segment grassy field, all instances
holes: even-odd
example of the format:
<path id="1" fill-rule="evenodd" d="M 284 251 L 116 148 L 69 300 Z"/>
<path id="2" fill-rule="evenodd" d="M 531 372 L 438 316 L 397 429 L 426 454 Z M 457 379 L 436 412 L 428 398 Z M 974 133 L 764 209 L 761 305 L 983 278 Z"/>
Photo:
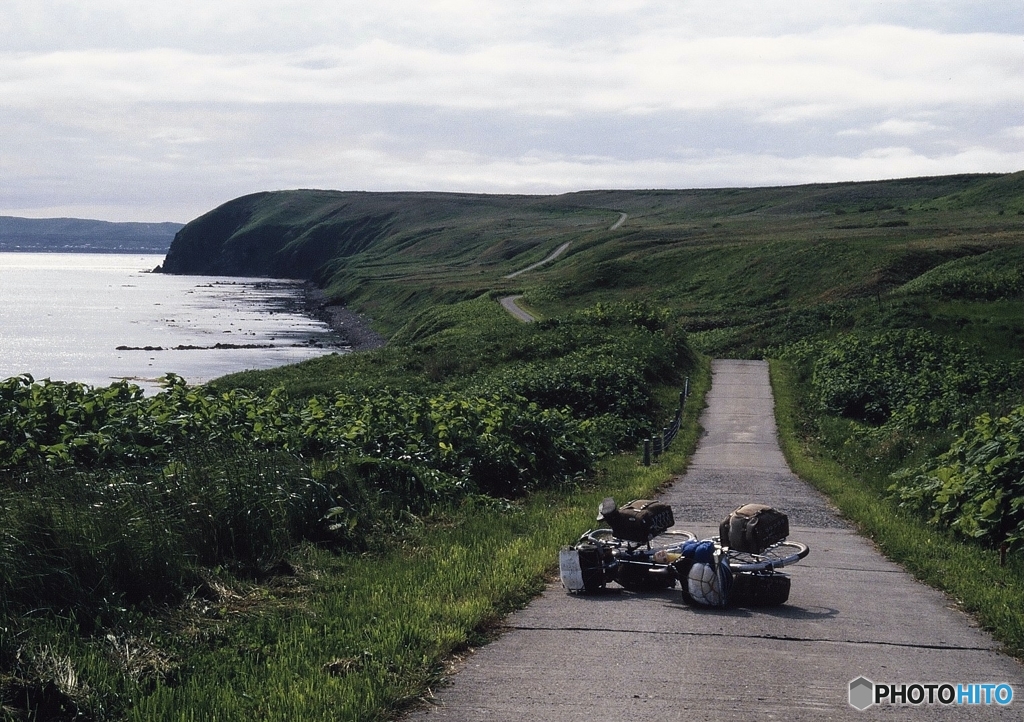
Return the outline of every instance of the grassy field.
<path id="1" fill-rule="evenodd" d="M 525 293 L 531 306 L 550 316 L 603 301 L 641 297 L 672 307 L 689 332 L 703 332 L 709 350 L 758 354 L 769 325 L 795 339 L 827 322 L 844 328 L 859 322 L 855 312 L 864 300 L 880 300 L 921 275 L 957 259 L 1018 247 L 1024 219 L 1023 173 L 1000 176 L 963 176 L 773 188 L 667 191 L 596 191 L 554 196 L 479 196 L 460 194 L 373 194 L 295 191 L 253 196 L 233 201 L 190 224 L 175 243 L 165 265 L 175 271 L 267 273 L 269 269 L 319 281 L 338 300 L 369 313 L 389 337 L 424 307 L 475 298 L 484 293 Z M 566 241 L 572 244 L 559 261 L 510 279 L 504 277 L 542 259 Z M 622 212 L 629 217 L 620 228 L 610 231 Z M 296 253 L 307 259 L 299 265 L 291 260 Z"/>
<path id="2" fill-rule="evenodd" d="M 165 264 L 165 271 L 268 274 L 314 279 L 337 301 L 369 314 L 391 342 L 375 352 L 326 356 L 290 367 L 232 375 L 196 390 L 174 382 L 156 401 L 125 387 L 96 390 L 9 380 L 0 389 L 0 697 L 4 719 L 387 719 L 438 681 L 447 657 L 488 639 L 505 611 L 522 604 L 551 576 L 558 547 L 586 528 L 599 498 L 644 496 L 686 464 L 712 356 L 770 358 L 787 457 L 891 556 L 950 594 L 1019 656 L 1024 648 L 1021 616 L 1024 468 L 1024 173 L 771 188 L 679 191 L 596 191 L 548 197 L 293 191 L 244 197 L 210 212 L 182 230 Z M 685 376 L 695 382 L 682 437 L 657 467 L 637 464 L 636 443 L 670 416 Z M 530 325 L 512 320 L 496 300 L 516 292 L 541 320 Z M 509 279 L 568 241 L 559 259 Z"/>

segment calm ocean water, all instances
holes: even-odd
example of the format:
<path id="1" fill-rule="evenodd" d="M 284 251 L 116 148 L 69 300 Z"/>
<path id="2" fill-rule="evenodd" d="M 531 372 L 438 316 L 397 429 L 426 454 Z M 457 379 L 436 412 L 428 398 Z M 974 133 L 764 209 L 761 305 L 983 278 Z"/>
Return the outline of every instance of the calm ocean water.
<path id="1" fill-rule="evenodd" d="M 79 381 L 102 387 L 124 377 L 152 391 L 158 387 L 154 380 L 171 371 L 196 384 L 239 370 L 270 368 L 334 351 L 338 340 L 325 324 L 300 314 L 301 287 L 295 282 L 249 278 L 163 275 L 146 272 L 163 262 L 162 256 L 147 255 L 31 253 L 0 253 L 0 380 L 27 372 L 37 379 Z"/>

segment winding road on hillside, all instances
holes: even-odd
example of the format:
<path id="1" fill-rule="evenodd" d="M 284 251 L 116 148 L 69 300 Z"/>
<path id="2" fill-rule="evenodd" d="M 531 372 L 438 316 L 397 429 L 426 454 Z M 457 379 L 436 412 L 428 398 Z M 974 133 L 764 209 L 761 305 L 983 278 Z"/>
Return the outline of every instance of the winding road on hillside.
<path id="1" fill-rule="evenodd" d="M 553 261 L 563 254 L 570 246 L 572 242 L 568 241 L 562 244 L 546 257 L 540 261 L 505 276 L 506 279 L 514 278 L 524 273 L 535 269 Z M 620 217 L 608 229 L 610 232 L 616 230 L 624 224 L 628 217 L 626 213 L 620 213 Z"/>
<path id="2" fill-rule="evenodd" d="M 536 318 L 520 307 L 516 301 L 524 296 L 516 295 L 503 297 L 499 299 L 500 304 L 511 314 L 520 321 L 528 323 L 533 322 Z M 556 259 L 570 247 L 571 240 L 562 244 L 544 259 L 527 267 L 506 275 L 506 279 L 514 278 L 525 272 L 533 270 Z M 626 213 L 620 213 L 620 217 L 609 227 L 609 231 L 617 230 L 624 224 L 628 217 Z"/>
<path id="3" fill-rule="evenodd" d="M 504 277 L 507 279 L 514 278 L 524 273 L 535 269 L 556 259 L 566 251 L 571 246 L 571 240 L 562 244 L 546 257 L 540 261 L 524 268 L 509 274 Z"/>
<path id="4" fill-rule="evenodd" d="M 507 296 L 499 299 L 500 304 L 511 314 L 517 319 L 526 323 L 530 323 L 536 320 L 534 316 L 519 306 L 517 301 L 524 296 L 520 295 Z"/>
<path id="5" fill-rule="evenodd" d="M 508 617 L 504 636 L 467 657 L 449 685 L 437 691 L 432 703 L 408 716 L 417 722 L 519 722 L 523 720 L 560 722 L 718 720 L 873 720 L 1020 719 L 1024 698 L 1024 670 L 940 593 L 921 584 L 882 555 L 835 514 L 825 499 L 790 472 L 777 443 L 773 401 L 766 362 L 717 360 L 713 365 L 713 383 L 701 421 L 705 433 L 688 469 L 662 496 L 674 508 L 678 526 L 708 537 L 717 532 L 717 521 L 742 503 L 756 501 L 774 505 L 790 514 L 791 537 L 810 544 L 810 556 L 792 568 L 792 591 L 788 604 L 775 608 L 717 610 L 684 606 L 678 589 L 641 595 L 623 591 L 591 596 L 569 596 L 555 583 L 527 608 Z M 862 713 L 848 704 L 849 683 L 862 676 L 880 685 L 1010 683 L 1016 696 L 1009 708 L 995 705 L 872 706 Z"/>

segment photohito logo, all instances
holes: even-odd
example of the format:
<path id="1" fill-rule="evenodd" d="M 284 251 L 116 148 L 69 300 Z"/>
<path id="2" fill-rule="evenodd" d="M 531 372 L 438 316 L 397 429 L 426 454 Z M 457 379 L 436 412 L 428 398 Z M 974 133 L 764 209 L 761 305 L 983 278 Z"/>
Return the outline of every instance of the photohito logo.
<path id="1" fill-rule="evenodd" d="M 849 686 L 849 704 L 862 712 L 873 705 L 891 704 L 906 705 L 938 704 L 943 705 L 960 705 L 1007 706 L 1013 701 L 1014 693 L 1013 687 L 1006 683 L 982 683 L 956 684 L 944 683 L 878 684 L 862 676 L 850 681 Z"/>

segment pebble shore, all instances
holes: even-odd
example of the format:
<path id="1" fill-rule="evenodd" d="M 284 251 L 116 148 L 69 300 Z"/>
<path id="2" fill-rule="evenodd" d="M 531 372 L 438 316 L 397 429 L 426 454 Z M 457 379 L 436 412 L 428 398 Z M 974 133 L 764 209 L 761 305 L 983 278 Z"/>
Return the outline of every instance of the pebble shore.
<path id="1" fill-rule="evenodd" d="M 379 348 L 387 344 L 387 339 L 372 329 L 368 318 L 342 305 L 333 303 L 322 290 L 311 283 L 306 285 L 306 302 L 308 314 L 328 324 L 333 331 L 344 338 L 353 351 L 363 351 Z"/>

